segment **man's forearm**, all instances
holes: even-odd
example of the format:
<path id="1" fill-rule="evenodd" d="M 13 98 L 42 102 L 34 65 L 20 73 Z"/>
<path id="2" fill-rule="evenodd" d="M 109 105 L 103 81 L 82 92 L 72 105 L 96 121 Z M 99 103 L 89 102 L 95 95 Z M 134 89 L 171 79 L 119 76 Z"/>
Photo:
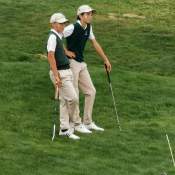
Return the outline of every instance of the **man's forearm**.
<path id="1" fill-rule="evenodd" d="M 102 59 L 104 62 L 109 61 L 102 48 L 97 41 L 94 41 L 92 42 L 93 46 L 98 54 Z"/>
<path id="2" fill-rule="evenodd" d="M 56 76 L 57 78 L 58 74 L 55 58 L 54 55 L 51 53 L 49 53 L 48 56 L 48 61 L 50 65 L 52 71 L 54 75 L 55 78 Z"/>

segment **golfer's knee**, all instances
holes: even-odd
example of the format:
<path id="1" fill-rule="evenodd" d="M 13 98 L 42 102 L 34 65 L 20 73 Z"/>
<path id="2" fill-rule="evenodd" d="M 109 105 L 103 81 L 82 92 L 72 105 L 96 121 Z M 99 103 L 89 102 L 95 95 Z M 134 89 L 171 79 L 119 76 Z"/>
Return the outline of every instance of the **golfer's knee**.
<path id="1" fill-rule="evenodd" d="M 79 102 L 78 97 L 74 97 L 73 99 L 73 103 L 74 103 L 78 104 L 78 100 Z"/>
<path id="2" fill-rule="evenodd" d="M 77 96 L 72 96 L 71 100 L 70 98 L 69 101 L 70 103 L 74 103 L 78 104 L 78 100 L 79 101 Z"/>
<path id="3" fill-rule="evenodd" d="M 88 95 L 93 96 L 91 97 L 95 97 L 96 93 L 96 89 L 93 87 L 94 88 L 90 88 L 92 89 L 90 90 Z"/>

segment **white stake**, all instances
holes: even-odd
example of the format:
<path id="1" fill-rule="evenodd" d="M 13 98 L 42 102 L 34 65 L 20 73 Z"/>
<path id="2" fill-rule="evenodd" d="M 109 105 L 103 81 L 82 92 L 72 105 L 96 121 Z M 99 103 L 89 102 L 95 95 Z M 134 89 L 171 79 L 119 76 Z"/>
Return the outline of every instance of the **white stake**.
<path id="1" fill-rule="evenodd" d="M 169 139 L 168 134 L 166 134 L 167 141 L 168 143 L 171 156 L 173 164 L 174 168 L 175 166 L 175 162 L 172 150 L 171 145 Z"/>

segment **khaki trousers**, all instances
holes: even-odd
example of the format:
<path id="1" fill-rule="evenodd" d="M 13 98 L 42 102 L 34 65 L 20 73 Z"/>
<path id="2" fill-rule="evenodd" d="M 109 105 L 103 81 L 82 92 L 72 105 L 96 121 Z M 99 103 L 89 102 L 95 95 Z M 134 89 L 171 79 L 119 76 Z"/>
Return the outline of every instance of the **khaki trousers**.
<path id="1" fill-rule="evenodd" d="M 82 91 L 85 96 L 84 108 L 83 123 L 86 124 L 90 124 L 92 121 L 92 114 L 94 102 L 95 98 L 96 90 L 94 86 L 87 68 L 87 66 L 85 62 L 81 62 L 81 63 L 78 62 L 73 59 L 70 59 L 70 65 L 73 75 L 73 82 L 78 98 L 78 102 L 76 105 L 76 109 L 74 115 L 75 123 L 76 125 L 81 123 L 80 113 L 79 106 L 79 89 Z"/>
<path id="2" fill-rule="evenodd" d="M 74 88 L 73 81 L 73 75 L 71 69 L 66 69 L 68 70 L 58 70 L 62 83 L 61 89 L 60 87 L 59 90 L 60 110 L 60 129 L 69 129 L 70 127 L 70 123 L 75 123 L 75 118 L 74 120 L 75 112 L 75 108 L 77 107 L 78 103 L 78 98 L 76 92 Z M 52 71 L 50 71 L 49 74 L 50 74 L 50 78 L 53 83 L 55 83 L 55 79 Z"/>

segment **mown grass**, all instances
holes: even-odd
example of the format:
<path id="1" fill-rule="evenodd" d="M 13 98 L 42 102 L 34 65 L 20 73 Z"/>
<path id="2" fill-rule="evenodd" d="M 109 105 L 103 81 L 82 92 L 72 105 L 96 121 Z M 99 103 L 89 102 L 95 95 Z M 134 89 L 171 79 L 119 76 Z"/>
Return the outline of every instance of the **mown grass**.
<path id="1" fill-rule="evenodd" d="M 41 175 L 62 174 L 89 175 L 106 174 L 125 175 L 151 175 L 160 174 L 165 171 L 169 175 L 174 175 L 174 170 L 165 136 L 164 128 L 169 135 L 173 150 L 175 149 L 174 131 L 175 97 L 174 47 L 175 41 L 174 18 L 174 1 L 170 0 L 118 1 L 83 1 L 95 7 L 98 12 L 94 19 L 94 30 L 97 39 L 102 45 L 111 60 L 113 67 L 111 78 L 123 131 L 119 132 L 113 109 L 113 105 L 106 77 L 102 63 L 89 44 L 86 49 L 85 55 L 92 78 L 97 90 L 97 93 L 93 116 L 95 121 L 106 129 L 104 133 L 95 132 L 90 136 L 81 135 L 81 140 L 77 142 L 57 137 L 55 142 L 51 143 L 51 132 L 54 103 L 53 98 L 53 88 L 48 75 L 49 66 L 46 60 L 39 59 L 38 54 L 44 54 L 49 27 L 48 23 L 50 15 L 56 11 L 62 11 L 69 17 L 71 21 L 75 21 L 76 8 L 83 2 L 69 0 L 69 2 L 57 1 L 23 1 L 0 0 L 0 20 L 1 24 L 0 35 L 0 128 L 0 174 L 5 175 Z M 145 16 L 145 19 L 129 18 L 122 17 L 125 12 Z M 84 99 L 81 95 L 81 112 Z M 109 13 L 113 14 L 113 19 L 109 18 Z"/>

